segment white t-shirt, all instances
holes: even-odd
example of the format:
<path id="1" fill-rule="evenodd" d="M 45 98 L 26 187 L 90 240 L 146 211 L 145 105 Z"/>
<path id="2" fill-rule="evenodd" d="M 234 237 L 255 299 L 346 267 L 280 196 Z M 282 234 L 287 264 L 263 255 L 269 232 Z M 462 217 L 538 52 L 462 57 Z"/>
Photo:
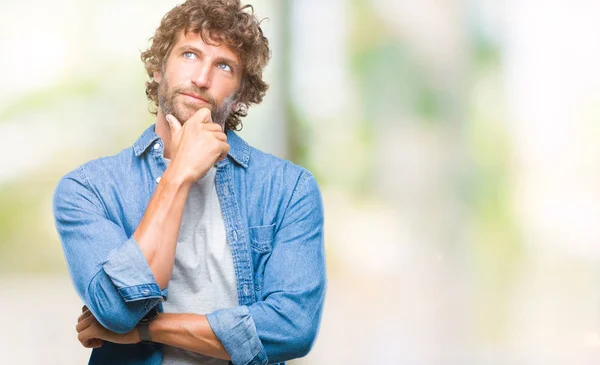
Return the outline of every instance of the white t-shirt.
<path id="1" fill-rule="evenodd" d="M 189 313 L 206 314 L 221 309 L 238 306 L 236 280 L 231 252 L 226 236 L 225 227 L 215 184 L 216 168 L 212 167 L 201 179 L 191 186 L 184 209 L 176 250 L 173 272 L 168 287 L 168 299 L 163 303 L 164 311 L 170 313 Z M 225 365 L 229 362 L 164 345 L 163 350 L 163 365 L 197 364 Z M 167 165 L 171 160 L 165 159 Z"/>

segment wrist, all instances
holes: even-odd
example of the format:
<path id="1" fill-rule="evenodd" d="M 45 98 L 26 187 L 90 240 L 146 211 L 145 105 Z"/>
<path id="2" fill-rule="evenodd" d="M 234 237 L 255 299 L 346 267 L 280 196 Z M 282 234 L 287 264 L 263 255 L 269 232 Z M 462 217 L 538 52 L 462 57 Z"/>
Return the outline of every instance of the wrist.
<path id="1" fill-rule="evenodd" d="M 137 329 L 137 325 L 130 333 L 130 343 L 137 344 L 135 343 L 140 343 L 141 341 L 138 328 Z"/>
<path id="2" fill-rule="evenodd" d="M 167 183 L 177 188 L 188 188 L 194 183 L 193 179 L 185 174 L 183 170 L 177 164 L 176 160 L 173 160 L 166 170 L 160 181 L 164 180 Z"/>
<path id="3" fill-rule="evenodd" d="M 161 342 L 160 339 L 160 332 L 159 328 L 161 323 L 161 319 L 163 319 L 165 314 L 166 313 L 158 313 L 158 314 L 154 320 L 149 323 L 148 328 L 149 333 L 154 343 L 155 342 Z"/>
<path id="4" fill-rule="evenodd" d="M 154 342 L 152 336 L 151 336 L 149 327 L 152 322 L 158 317 L 159 313 L 155 307 L 148 312 L 145 317 L 141 319 L 134 330 L 134 336 L 138 336 L 137 337 L 138 342 L 146 343 L 150 343 Z"/>

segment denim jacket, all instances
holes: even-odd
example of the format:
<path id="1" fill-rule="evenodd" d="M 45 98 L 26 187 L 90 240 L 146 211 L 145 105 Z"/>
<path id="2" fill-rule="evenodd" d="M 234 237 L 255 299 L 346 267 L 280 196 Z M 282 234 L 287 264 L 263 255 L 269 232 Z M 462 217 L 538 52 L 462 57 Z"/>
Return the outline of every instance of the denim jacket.
<path id="1" fill-rule="evenodd" d="M 251 147 L 233 131 L 227 131 L 227 137 L 230 148 L 228 157 L 217 164 L 216 188 L 225 224 L 227 240 L 231 249 L 237 283 L 239 306 L 206 314 L 210 326 L 229 354 L 233 364 L 264 364 L 278 363 L 306 355 L 314 342 L 320 323 L 326 283 L 323 235 L 323 210 L 321 196 L 315 179 L 309 171 Z M 153 307 L 162 310 L 161 301 L 168 300 L 167 289 L 161 291 L 133 235 L 166 166 L 163 160 L 163 142 L 154 131 L 154 125 L 146 130 L 133 146 L 116 155 L 90 161 L 64 176 L 58 183 L 53 200 L 53 213 L 69 271 L 77 293 L 101 324 L 108 329 L 120 333 L 130 332 Z M 161 344 L 120 345 L 105 342 L 103 346 L 92 351 L 90 364 L 160 364 L 162 359 Z"/>

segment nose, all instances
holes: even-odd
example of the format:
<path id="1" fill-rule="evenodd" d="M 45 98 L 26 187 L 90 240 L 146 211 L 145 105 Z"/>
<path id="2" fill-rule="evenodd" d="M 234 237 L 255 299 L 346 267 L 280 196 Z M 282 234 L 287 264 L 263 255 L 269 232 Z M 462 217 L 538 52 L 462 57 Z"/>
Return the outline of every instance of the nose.
<path id="1" fill-rule="evenodd" d="M 200 88 L 208 89 L 210 86 L 212 77 L 210 63 L 207 62 L 200 65 L 195 69 L 191 80 L 193 84 Z"/>

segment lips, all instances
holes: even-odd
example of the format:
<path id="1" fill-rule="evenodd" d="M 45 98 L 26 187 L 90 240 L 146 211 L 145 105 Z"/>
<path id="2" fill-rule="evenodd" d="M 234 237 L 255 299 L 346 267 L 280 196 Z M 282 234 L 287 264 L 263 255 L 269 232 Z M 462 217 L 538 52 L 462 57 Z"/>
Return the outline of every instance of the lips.
<path id="1" fill-rule="evenodd" d="M 196 100 L 200 102 L 206 103 L 207 104 L 211 104 L 208 101 L 197 95 L 189 93 L 180 93 L 183 95 Z"/>

